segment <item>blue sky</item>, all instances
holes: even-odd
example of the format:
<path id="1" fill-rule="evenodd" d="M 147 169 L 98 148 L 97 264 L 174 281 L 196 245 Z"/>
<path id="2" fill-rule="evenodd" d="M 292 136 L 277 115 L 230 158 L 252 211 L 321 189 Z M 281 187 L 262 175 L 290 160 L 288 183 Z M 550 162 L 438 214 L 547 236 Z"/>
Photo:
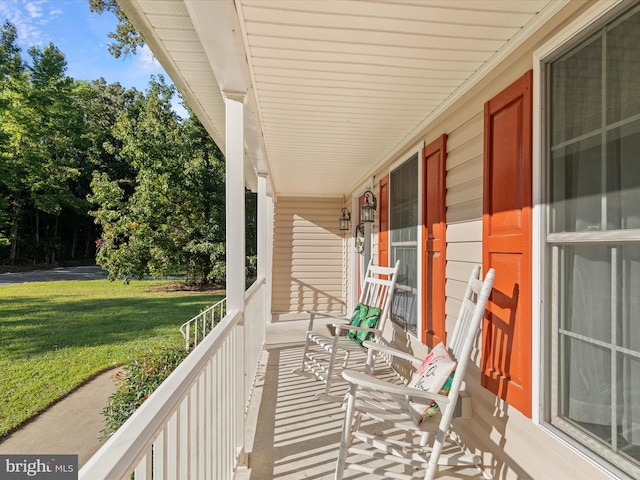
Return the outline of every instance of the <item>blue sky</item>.
<path id="1" fill-rule="evenodd" d="M 18 42 L 22 50 L 23 59 L 29 60 L 27 50 L 32 46 L 44 47 L 51 42 L 63 52 L 67 61 L 67 75 L 80 80 L 92 80 L 102 77 L 109 83 L 117 82 L 126 87 L 135 87 L 142 91 L 146 90 L 150 76 L 165 73 L 146 46 L 134 56 L 115 58 L 108 52 L 107 45 L 110 41 L 108 33 L 115 31 L 116 19 L 112 13 L 106 12 L 101 15 L 90 12 L 88 0 L 0 0 L 0 23 L 8 20 L 17 28 Z M 184 111 L 179 112 L 182 116 Z"/>

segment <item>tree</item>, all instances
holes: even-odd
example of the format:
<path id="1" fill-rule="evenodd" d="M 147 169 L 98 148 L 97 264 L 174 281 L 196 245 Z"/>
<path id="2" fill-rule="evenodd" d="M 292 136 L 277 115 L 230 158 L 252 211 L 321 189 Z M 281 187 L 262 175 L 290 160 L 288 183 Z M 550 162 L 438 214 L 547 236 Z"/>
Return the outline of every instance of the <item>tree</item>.
<path id="1" fill-rule="evenodd" d="M 14 171 L 15 160 L 14 153 L 19 146 L 17 143 L 23 132 L 20 123 L 16 122 L 16 118 L 22 116 L 21 107 L 24 107 L 24 97 L 27 86 L 27 78 L 26 67 L 20 55 L 20 49 L 17 44 L 17 36 L 16 27 L 6 20 L 0 31 L 0 246 L 9 246 L 12 229 L 12 210 L 12 188 L 17 181 Z M 12 249 L 14 256 L 16 251 Z"/>
<path id="2" fill-rule="evenodd" d="M 20 247 L 29 252 L 33 260 L 54 261 L 61 246 L 59 240 L 59 221 L 63 213 L 86 216 L 88 206 L 85 200 L 75 194 L 75 183 L 80 173 L 84 123 L 82 107 L 77 100 L 78 92 L 76 83 L 66 75 L 66 60 L 61 51 L 51 44 L 43 48 L 32 47 L 28 52 L 32 62 L 28 64 L 21 59 L 15 27 L 6 21 L 0 33 L 0 125 L 0 204 L 3 208 L 0 217 L 0 245 L 10 244 L 8 258 L 12 263 L 18 260 Z"/>
<path id="3" fill-rule="evenodd" d="M 118 22 L 116 28 L 116 32 L 108 33 L 108 37 L 116 41 L 108 45 L 108 50 L 116 59 L 122 55 L 135 54 L 138 48 L 143 46 L 145 43 L 142 37 L 128 19 L 118 4 L 116 0 L 89 0 L 90 11 L 101 14 L 107 11 L 112 12 L 117 18 Z"/>
<path id="4" fill-rule="evenodd" d="M 108 84 L 101 78 L 84 84 L 83 104 L 84 108 L 86 151 L 88 161 L 93 169 L 107 173 L 112 178 L 134 181 L 135 171 L 132 165 L 120 155 L 122 148 L 122 141 L 114 135 L 114 127 L 119 115 L 134 116 L 138 115 L 136 109 L 139 102 L 135 101 L 144 95 L 135 88 L 126 89 L 119 83 Z M 89 174 L 89 182 L 92 174 Z"/>
<path id="5" fill-rule="evenodd" d="M 16 74 L 25 70 L 25 66 L 20 55 L 20 49 L 17 43 L 17 31 L 14 25 L 6 20 L 0 31 L 0 79 L 3 80 L 15 76 Z"/>
<path id="6" fill-rule="evenodd" d="M 33 160 L 30 178 L 30 198 L 35 208 L 35 246 L 40 248 L 40 212 L 51 215 L 53 220 L 49 237 L 54 243 L 44 247 L 50 262 L 54 261 L 59 237 L 59 218 L 64 209 L 80 213 L 87 211 L 88 205 L 84 199 L 75 195 L 73 189 L 80 174 L 80 155 L 83 147 L 84 117 L 81 105 L 76 101 L 77 93 L 77 86 L 71 78 L 65 75 L 66 61 L 61 51 L 51 43 L 43 49 L 32 47 L 28 53 L 32 57 L 30 105 L 32 105 L 36 129 L 33 135 L 35 141 L 32 150 Z"/>
<path id="7" fill-rule="evenodd" d="M 122 144 L 120 155 L 136 169 L 136 177 L 132 192 L 105 173 L 94 175 L 91 200 L 99 206 L 94 214 L 103 231 L 97 258 L 98 263 L 109 271 L 109 278 L 140 278 L 146 275 L 160 276 L 185 270 L 189 280 L 198 283 L 224 280 L 224 165 L 221 153 L 209 137 L 206 131 L 193 115 L 183 122 L 172 110 L 170 102 L 176 90 L 160 77 L 152 80 L 147 94 L 134 100 L 136 115 L 120 114 L 114 128 L 114 135 Z"/>

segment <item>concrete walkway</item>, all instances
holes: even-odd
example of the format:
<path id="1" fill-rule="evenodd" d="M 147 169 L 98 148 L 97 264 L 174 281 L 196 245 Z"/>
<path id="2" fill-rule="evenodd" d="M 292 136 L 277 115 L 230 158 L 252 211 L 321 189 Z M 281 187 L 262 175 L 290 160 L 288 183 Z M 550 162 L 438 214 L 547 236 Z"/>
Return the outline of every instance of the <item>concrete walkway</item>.
<path id="1" fill-rule="evenodd" d="M 79 468 L 99 449 L 102 443 L 98 438 L 104 425 L 103 409 L 106 405 L 107 399 L 116 388 L 112 375 L 119 369 L 112 369 L 97 376 L 34 418 L 14 433 L 0 440 L 0 454 L 78 454 Z M 81 266 L 0 274 L 0 286 L 31 282 L 59 280 L 85 280 L 106 278 L 106 273 L 98 266 Z"/>
<path id="2" fill-rule="evenodd" d="M 77 454 L 79 468 L 101 447 L 102 443 L 98 438 L 104 425 L 103 409 L 106 405 L 107 399 L 116 388 L 112 375 L 120 369 L 112 369 L 97 376 L 37 416 L 17 431 L 0 441 L 0 454 Z"/>
<path id="3" fill-rule="evenodd" d="M 79 388 L 57 403 L 35 417 L 14 433 L 0 440 L 0 454 L 78 454 L 78 467 L 83 466 L 105 441 L 97 440 L 104 425 L 104 417 L 102 413 L 108 398 L 117 388 L 112 376 L 120 369 L 116 368 L 102 373 Z M 2 286 L 31 282 L 63 280 L 83 280 L 106 279 L 108 275 L 98 266 L 79 266 L 10 273 L 0 273 L 0 299 L 2 295 Z"/>

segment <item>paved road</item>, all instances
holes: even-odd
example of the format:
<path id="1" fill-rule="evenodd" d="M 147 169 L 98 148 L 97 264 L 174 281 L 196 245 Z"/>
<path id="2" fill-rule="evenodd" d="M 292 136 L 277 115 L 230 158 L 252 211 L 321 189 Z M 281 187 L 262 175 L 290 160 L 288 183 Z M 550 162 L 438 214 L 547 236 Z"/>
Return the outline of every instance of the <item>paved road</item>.
<path id="1" fill-rule="evenodd" d="M 81 266 L 77 267 L 63 267 L 48 269 L 21 272 L 7 273 L 0 273 L 0 286 L 7 285 L 31 282 L 36 282 L 60 280 L 79 280 L 102 279 L 106 279 L 106 273 L 98 266 Z"/>

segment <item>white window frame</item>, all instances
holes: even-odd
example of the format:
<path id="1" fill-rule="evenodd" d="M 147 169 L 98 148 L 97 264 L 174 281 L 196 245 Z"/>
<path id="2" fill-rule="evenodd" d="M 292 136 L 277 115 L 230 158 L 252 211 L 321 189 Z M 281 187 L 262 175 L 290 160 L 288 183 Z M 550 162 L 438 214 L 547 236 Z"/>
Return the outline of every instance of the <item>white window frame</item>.
<path id="1" fill-rule="evenodd" d="M 547 160 L 545 151 L 547 141 L 546 130 L 547 106 L 543 101 L 547 97 L 544 66 L 566 52 L 566 45 L 590 36 L 597 30 L 598 26 L 611 13 L 623 4 L 623 0 L 604 0 L 596 3 L 593 7 L 578 17 L 559 33 L 534 52 L 533 57 L 533 133 L 532 149 L 533 167 L 532 178 L 533 216 L 532 253 L 533 257 L 532 280 L 532 392 L 533 398 L 532 422 L 558 438 L 591 463 L 604 467 L 593 460 L 591 453 L 583 446 L 546 421 L 545 417 L 553 402 L 552 392 L 546 393 L 544 388 L 549 368 L 549 361 L 557 352 L 551 352 L 551 343 L 544 340 L 550 338 L 549 328 L 544 321 L 549 304 L 560 301 L 546 279 L 552 260 L 547 259 L 546 245 L 547 241 L 547 220 L 545 182 L 547 174 L 546 169 Z M 607 465 L 607 470 L 616 469 L 613 465 Z M 625 476 L 623 471 L 616 472 Z"/>
<path id="2" fill-rule="evenodd" d="M 418 225 L 415 226 L 418 230 L 417 235 L 417 268 L 418 272 L 417 285 L 417 319 L 416 334 L 409 331 L 406 333 L 420 341 L 423 335 L 422 328 L 422 322 L 420 321 L 423 304 L 422 268 L 423 256 L 422 246 L 423 242 L 422 234 L 423 198 L 423 150 L 426 142 L 422 141 L 416 144 L 405 152 L 402 156 L 389 167 L 388 172 L 390 185 L 389 192 L 391 196 L 391 177 L 393 171 L 396 170 L 417 154 L 418 158 Z M 391 235 L 389 232 L 389 262 L 391 262 L 391 256 L 392 248 Z M 389 213 L 389 223 L 391 223 L 391 210 Z M 389 201 L 389 208 L 391 208 L 391 198 L 390 196 Z"/>

